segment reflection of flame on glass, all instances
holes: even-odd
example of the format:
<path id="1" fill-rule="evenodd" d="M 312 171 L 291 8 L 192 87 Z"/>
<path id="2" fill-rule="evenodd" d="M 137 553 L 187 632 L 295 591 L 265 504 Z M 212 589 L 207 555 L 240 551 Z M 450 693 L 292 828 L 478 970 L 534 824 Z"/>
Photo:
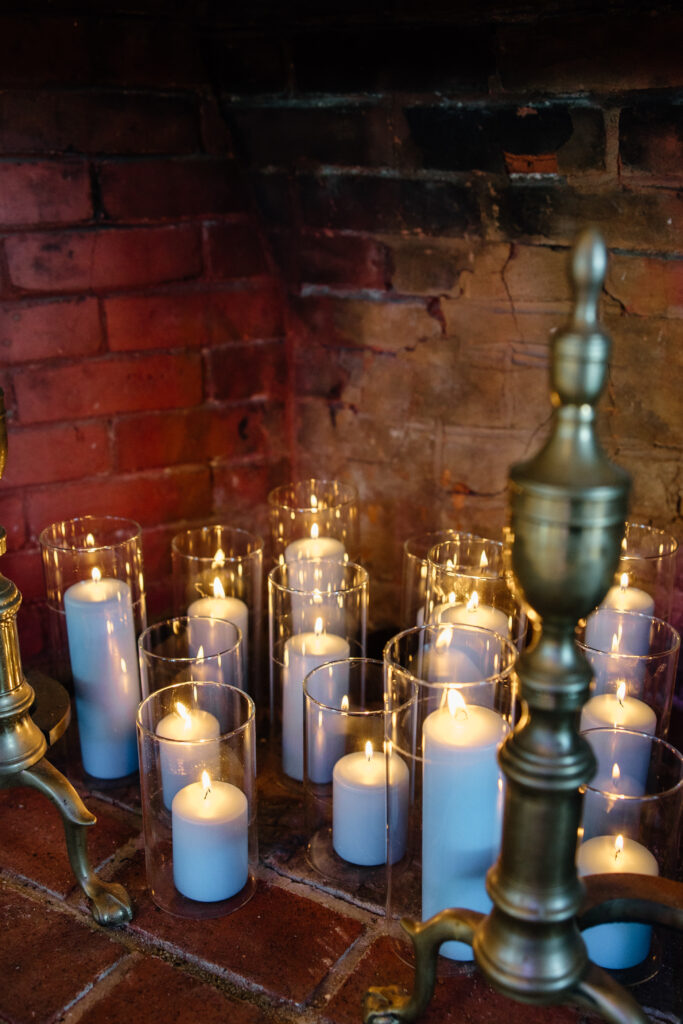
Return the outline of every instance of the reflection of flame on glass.
<path id="1" fill-rule="evenodd" d="M 225 598 L 225 591 L 223 586 L 219 577 L 215 577 L 213 583 L 213 596 L 217 598 Z"/>
<path id="2" fill-rule="evenodd" d="M 453 638 L 453 629 L 451 625 L 447 625 L 440 628 L 435 643 L 435 648 L 440 651 L 443 648 L 448 648 Z"/>
<path id="3" fill-rule="evenodd" d="M 365 755 L 368 762 L 372 761 L 373 753 L 373 749 L 371 741 L 367 741 L 365 745 Z"/>
<path id="4" fill-rule="evenodd" d="M 319 536 L 319 526 L 316 522 L 311 525 L 310 535 L 312 539 L 317 539 Z"/>
<path id="5" fill-rule="evenodd" d="M 204 652 L 203 645 L 200 645 L 196 656 L 197 660 L 203 660 L 204 656 Z"/>
<path id="6" fill-rule="evenodd" d="M 86 537 L 86 546 L 91 548 L 95 546 L 95 539 L 93 533 L 88 533 Z"/>
<path id="7" fill-rule="evenodd" d="M 323 621 L 322 617 L 315 618 L 314 629 L 314 633 L 317 637 L 323 633 Z"/>
<path id="8" fill-rule="evenodd" d="M 101 569 L 94 567 L 91 572 L 91 574 L 93 581 L 98 582 L 101 580 L 102 576 Z"/>
<path id="9" fill-rule="evenodd" d="M 342 698 L 341 703 L 341 710 L 343 713 L 348 712 L 349 706 L 349 700 L 348 695 L 345 694 Z"/>
<path id="10" fill-rule="evenodd" d="M 485 551 L 482 551 L 480 559 L 480 569 L 486 569 L 489 563 Z"/>
<path id="11" fill-rule="evenodd" d="M 618 834 L 615 839 L 615 862 L 623 851 L 624 841 L 623 836 L 620 834 Z"/>
<path id="12" fill-rule="evenodd" d="M 620 769 L 618 764 L 614 763 L 612 770 L 612 780 L 616 783 L 620 778 Z"/>
<path id="13" fill-rule="evenodd" d="M 120 667 L 122 674 L 126 674 L 127 670 L 127 664 L 124 658 L 122 656 L 120 659 Z"/>
<path id="14" fill-rule="evenodd" d="M 628 572 L 623 572 L 620 577 L 620 586 L 623 591 L 629 586 L 629 576 Z"/>
<path id="15" fill-rule="evenodd" d="M 478 594 L 475 589 L 470 596 L 467 602 L 467 611 L 470 612 L 476 611 L 479 605 L 479 599 Z"/>
<path id="16" fill-rule="evenodd" d="M 315 494 L 311 494 L 311 508 L 315 509 L 317 507 L 318 503 L 317 497 Z"/>
<path id="17" fill-rule="evenodd" d="M 226 557 L 224 552 L 221 547 L 218 547 L 212 561 L 212 568 L 219 568 L 225 565 Z"/>

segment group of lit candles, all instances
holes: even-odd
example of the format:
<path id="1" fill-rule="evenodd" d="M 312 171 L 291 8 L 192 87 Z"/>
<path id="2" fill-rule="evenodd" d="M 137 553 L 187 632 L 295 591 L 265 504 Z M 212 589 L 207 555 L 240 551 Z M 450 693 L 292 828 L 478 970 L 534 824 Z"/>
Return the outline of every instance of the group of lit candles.
<path id="1" fill-rule="evenodd" d="M 422 734 L 422 911 L 424 919 L 448 906 L 486 907 L 485 876 L 497 853 L 503 785 L 495 754 L 509 725 L 494 709 L 465 703 L 455 683 L 477 682 L 489 674 L 465 652 L 437 649 L 433 651 L 431 681 L 439 683 L 442 701 L 424 720 Z M 248 799 L 239 788 L 221 780 L 218 752 L 219 722 L 211 713 L 179 703 L 158 723 L 164 803 L 172 818 L 174 883 L 179 892 L 195 901 L 227 900 L 245 885 L 248 872 Z M 105 578 L 94 564 L 90 579 L 78 581 L 65 592 L 64 603 L 84 769 L 98 778 L 124 777 L 137 769 L 135 717 L 140 698 L 137 656 L 130 589 L 121 579 Z M 323 738 L 323 746 L 310 752 L 314 783 L 332 784 L 333 846 L 338 856 L 354 865 L 368 866 L 399 861 L 405 853 L 408 831 L 410 781 L 407 763 L 392 749 L 375 749 L 368 740 L 364 748 L 345 754 L 345 737 L 339 733 Z M 313 618 L 310 606 L 292 607 L 293 632 L 285 642 L 282 684 L 282 768 L 287 777 L 301 781 L 304 777 L 304 679 L 314 669 L 330 662 L 329 705 L 343 710 L 348 691 L 349 644 L 341 629 L 335 633 L 334 608 L 323 606 Z M 640 619 L 608 637 L 602 609 L 653 614 L 653 601 L 645 592 L 629 585 L 626 575 L 587 622 L 586 641 L 590 647 L 638 656 L 648 652 L 647 619 Z M 334 592 L 347 555 L 341 541 L 320 535 L 315 524 L 310 536 L 290 542 L 284 553 L 285 564 L 300 579 L 300 589 Z M 622 680 L 612 692 L 597 693 L 584 706 L 580 727 L 620 726 L 655 735 L 656 715 L 646 703 L 628 692 L 628 680 Z M 655 875 L 657 863 L 646 849 L 630 838 L 600 835 L 588 838 L 579 849 L 578 868 L 581 873 L 635 870 Z M 246 680 L 249 610 L 243 600 L 226 593 L 219 575 L 226 556 L 218 549 L 212 567 L 211 591 L 188 605 L 189 619 L 216 618 L 233 621 L 242 632 L 243 672 Z M 509 615 L 481 602 L 475 587 L 464 602 L 448 599 L 421 619 L 447 626 L 474 625 L 509 636 Z M 620 793 L 620 780 L 639 778 L 643 764 L 621 764 L 610 785 Z M 641 952 L 630 932 L 621 942 L 617 967 Z M 332 579 L 307 578 L 320 570 L 324 558 Z M 450 943 L 458 957 L 466 956 L 465 947 Z M 195 635 L 198 650 L 202 641 L 200 620 Z"/>

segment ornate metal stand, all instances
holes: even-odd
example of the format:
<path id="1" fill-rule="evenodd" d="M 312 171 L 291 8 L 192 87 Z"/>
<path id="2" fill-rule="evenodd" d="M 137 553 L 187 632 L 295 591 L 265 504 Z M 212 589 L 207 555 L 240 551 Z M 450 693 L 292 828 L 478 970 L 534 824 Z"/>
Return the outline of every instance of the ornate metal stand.
<path id="1" fill-rule="evenodd" d="M 42 731 L 29 714 L 34 700 L 34 692 L 23 674 L 16 623 L 21 597 L 16 585 L 0 574 L 0 787 L 29 786 L 36 788 L 55 803 L 62 815 L 69 858 L 76 880 L 91 901 L 94 918 L 102 925 L 120 924 L 132 919 L 132 906 L 125 890 L 121 885 L 102 882 L 94 873 L 89 862 L 86 845 L 86 828 L 95 824 L 96 818 L 86 807 L 71 784 L 44 756 L 48 745 Z M 4 399 L 0 390 L 0 477 L 4 471 L 7 451 Z M 0 526 L 0 555 L 6 551 L 6 532 Z"/>
<path id="2" fill-rule="evenodd" d="M 486 881 L 494 907 L 487 916 L 463 909 L 446 910 L 423 924 L 402 922 L 416 949 L 416 984 L 410 998 L 391 988 L 371 989 L 366 998 L 366 1024 L 415 1020 L 424 1011 L 434 988 L 438 950 L 442 942 L 454 938 L 472 945 L 478 965 L 493 986 L 510 997 L 529 1003 L 577 1003 L 618 1024 L 647 1020 L 631 995 L 588 959 L 579 929 L 605 921 L 624 920 L 652 921 L 683 929 L 683 885 L 634 875 L 593 876 L 581 884 L 575 870 L 575 851 L 581 812 L 580 786 L 591 779 L 595 765 L 590 747 L 578 734 L 579 712 L 588 695 L 591 671 L 574 644 L 574 624 L 599 603 L 613 580 L 627 513 L 628 477 L 605 456 L 595 434 L 595 406 L 605 382 L 610 342 L 597 323 L 597 306 L 606 267 L 606 251 L 600 236 L 588 229 L 577 240 L 571 266 L 576 302 L 570 324 L 553 339 L 551 380 L 554 423 L 550 439 L 531 461 L 512 467 L 510 486 L 511 566 L 519 592 L 543 623 L 535 642 L 520 659 L 521 693 L 528 711 L 501 749 L 500 763 L 508 781 L 501 852 Z"/>

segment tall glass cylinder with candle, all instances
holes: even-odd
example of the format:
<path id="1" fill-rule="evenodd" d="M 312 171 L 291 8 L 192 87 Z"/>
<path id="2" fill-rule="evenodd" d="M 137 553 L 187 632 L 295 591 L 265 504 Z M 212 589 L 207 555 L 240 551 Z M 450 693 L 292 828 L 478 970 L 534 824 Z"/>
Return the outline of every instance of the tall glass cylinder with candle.
<path id="1" fill-rule="evenodd" d="M 354 563 L 320 559 L 275 565 L 269 574 L 268 583 L 271 698 L 270 703 L 273 747 L 277 748 L 281 739 L 282 772 L 290 779 L 303 782 L 304 754 L 304 678 L 316 667 L 326 662 L 343 661 L 351 657 L 364 657 L 365 651 L 368 593 L 368 574 L 364 568 Z"/>
<path id="2" fill-rule="evenodd" d="M 584 790 L 583 818 L 577 855 L 577 868 L 580 876 L 622 872 L 677 878 L 683 815 L 683 755 L 667 742 L 645 733 L 624 729 L 598 729 L 583 732 L 596 754 L 597 773 Z M 625 980 L 636 982 L 650 976 L 656 968 L 650 958 L 652 930 L 649 925 L 630 922 L 616 922 L 587 928 L 583 933 L 590 958 L 600 966 L 613 970 L 633 972 Z"/>
<path id="3" fill-rule="evenodd" d="M 527 622 L 524 612 L 508 585 L 504 563 L 502 542 L 482 538 L 473 537 L 441 541 L 429 551 L 425 600 L 425 623 L 437 624 L 441 622 L 480 626 L 509 637 L 520 650 L 526 640 Z"/>
<path id="4" fill-rule="evenodd" d="M 267 695 L 258 691 L 261 677 L 263 601 L 263 540 L 256 534 L 227 525 L 215 524 L 183 531 L 175 535 L 171 544 L 175 614 L 201 618 L 221 618 L 235 623 L 242 632 L 241 652 L 243 685 L 260 703 Z"/>
<path id="5" fill-rule="evenodd" d="M 476 543 L 482 539 L 468 533 L 464 533 L 451 529 L 422 532 L 410 537 L 404 542 L 402 556 L 402 577 L 401 588 L 400 623 L 402 630 L 425 623 L 425 603 L 428 568 L 428 555 L 436 545 L 449 540 L 465 546 L 472 542 Z"/>
<path id="6" fill-rule="evenodd" d="M 628 586 L 648 596 L 652 602 L 652 608 L 644 611 L 668 622 L 671 616 L 676 570 L 676 558 L 678 550 L 678 542 L 674 536 L 667 532 L 645 523 L 630 521 L 626 523 L 619 566 L 615 576 L 614 586 L 619 589 L 623 575 L 627 576 Z M 611 590 L 605 599 L 609 607 Z"/>
<path id="7" fill-rule="evenodd" d="M 268 496 L 273 561 L 291 563 L 301 559 L 331 558 L 340 561 L 344 559 L 355 561 L 360 555 L 358 494 L 354 485 L 343 481 L 311 478 L 293 482 L 274 488 Z"/>
<path id="8" fill-rule="evenodd" d="M 486 874 L 498 855 L 502 822 L 503 780 L 497 762 L 497 750 L 515 720 L 517 650 L 509 638 L 479 626 L 448 623 L 412 628 L 397 635 L 385 646 L 387 742 L 409 768 L 409 798 L 407 850 L 401 872 L 388 865 L 387 922 L 398 952 L 407 959 L 411 958 L 397 924 L 403 916 L 425 920 L 447 907 L 465 906 L 486 912 L 491 906 L 485 887 Z M 471 948 L 461 943 L 447 943 L 441 947 L 440 970 L 445 969 L 449 960 L 471 960 Z"/>
<path id="9" fill-rule="evenodd" d="M 369 902 L 378 907 L 383 906 L 386 893 L 386 864 L 388 857 L 394 864 L 402 860 L 406 851 L 409 800 L 407 764 L 385 744 L 384 666 L 382 661 L 363 658 L 352 658 L 342 661 L 324 664 L 312 670 L 304 680 L 304 793 L 308 836 L 307 858 L 312 867 L 351 895 L 357 896 L 361 887 Z"/>
<path id="10" fill-rule="evenodd" d="M 155 691 L 180 682 L 209 681 L 227 683 L 243 689 L 241 646 L 241 632 L 234 623 L 219 619 L 180 616 L 149 626 L 138 639 L 138 648 L 143 699 Z"/>
<path id="11" fill-rule="evenodd" d="M 581 729 L 610 726 L 629 728 L 666 738 L 669 728 L 680 646 L 680 635 L 672 626 L 660 619 L 634 612 L 600 607 L 576 628 L 577 643 L 593 670 L 590 697 L 582 709 Z"/>
<path id="12" fill-rule="evenodd" d="M 242 690 L 220 682 L 183 682 L 153 692 L 139 705 L 137 727 L 147 882 L 154 902 L 164 911 L 189 918 L 209 918 L 226 915 L 244 904 L 253 895 L 258 854 L 256 824 L 256 746 L 253 700 Z"/>
<path id="13" fill-rule="evenodd" d="M 146 625 L 145 597 L 140 526 L 131 520 L 112 516 L 87 516 L 55 523 L 41 531 L 40 540 L 47 599 L 52 672 L 68 686 L 73 685 L 83 770 L 97 779 L 118 779 L 136 771 L 135 717 L 140 696 L 136 638 Z"/>

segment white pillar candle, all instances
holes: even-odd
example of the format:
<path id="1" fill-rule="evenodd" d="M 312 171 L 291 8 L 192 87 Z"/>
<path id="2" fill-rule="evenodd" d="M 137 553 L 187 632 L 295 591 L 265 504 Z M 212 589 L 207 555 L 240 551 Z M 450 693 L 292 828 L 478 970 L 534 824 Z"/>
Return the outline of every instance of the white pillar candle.
<path id="1" fill-rule="evenodd" d="M 177 792 L 172 802 L 172 834 L 174 883 L 179 892 L 191 899 L 203 902 L 213 902 L 230 898 L 243 888 L 248 878 L 248 803 L 245 794 L 238 788 L 226 782 L 212 780 L 203 772 L 202 781 L 189 784 Z"/>
<path id="2" fill-rule="evenodd" d="M 619 762 L 614 760 L 610 775 L 598 775 L 592 779 L 584 794 L 582 818 L 582 837 L 584 841 L 607 832 L 617 833 L 636 828 L 640 812 L 639 801 L 630 798 L 642 796 L 645 790 L 645 779 L 637 779 L 623 772 Z"/>
<path id="3" fill-rule="evenodd" d="M 136 715 L 140 699 L 140 686 L 134 621 L 130 587 L 124 580 L 103 577 L 95 567 L 92 579 L 74 583 L 63 595 L 69 651 L 73 678 L 83 766 L 87 773 L 98 778 L 121 778 L 137 770 Z"/>
<path id="4" fill-rule="evenodd" d="M 345 755 L 336 762 L 333 773 L 333 848 L 341 858 L 356 865 L 373 866 L 386 863 L 388 853 L 391 864 L 403 858 L 406 846 L 408 818 L 408 769 L 404 761 L 392 752 L 388 759 L 383 752 L 373 752 L 372 744 L 368 742 L 364 751 L 358 751 Z M 391 820 L 390 834 L 387 828 L 388 816 Z M 389 804 L 389 816 L 387 812 L 387 789 Z M 387 760 L 388 764 L 388 787 L 387 782 Z"/>
<path id="5" fill-rule="evenodd" d="M 634 873 L 652 876 L 659 875 L 658 865 L 653 855 L 642 844 L 621 835 L 602 835 L 588 840 L 579 846 L 577 856 L 577 869 L 580 876 L 608 873 Z M 642 962 L 649 953 L 651 938 L 651 926 L 637 923 L 610 923 L 586 929 L 583 933 L 589 956 L 597 965 L 610 969 L 622 969 L 632 967 Z"/>
<path id="6" fill-rule="evenodd" d="M 485 888 L 486 872 L 495 860 L 499 849 L 502 814 L 502 781 L 497 762 L 497 749 L 506 732 L 506 725 L 501 715 L 489 708 L 465 704 L 458 690 L 450 688 L 446 705 L 428 715 L 423 724 L 422 915 L 425 920 L 445 908 L 463 906 L 486 913 L 491 904 Z M 463 943 L 449 942 L 441 946 L 440 953 L 453 959 L 472 960 L 472 949 Z"/>
<path id="7" fill-rule="evenodd" d="M 432 619 L 436 622 L 459 624 L 478 626 L 508 637 L 510 632 L 508 615 L 500 609 L 480 603 L 478 592 L 474 589 L 466 603 L 445 603 L 435 607 Z"/>
<path id="8" fill-rule="evenodd" d="M 210 712 L 197 708 L 187 708 L 181 701 L 177 701 L 173 711 L 161 719 L 156 728 L 158 738 L 169 742 L 159 742 L 160 762 L 164 804 L 170 810 L 175 795 L 182 788 L 188 785 L 189 781 L 198 777 L 203 769 L 215 776 L 218 769 L 218 747 L 217 740 L 220 730 L 218 719 Z"/>
<path id="9" fill-rule="evenodd" d="M 339 604 L 339 593 L 344 576 L 345 549 L 341 541 L 330 537 L 319 537 L 317 524 L 312 524 L 312 537 L 299 539 L 290 543 L 285 550 L 285 561 L 288 567 L 288 585 L 291 591 L 291 607 L 294 632 L 304 632 L 312 629 L 316 618 L 322 616 L 327 631 L 344 633 L 344 612 L 343 601 Z"/>
<path id="10" fill-rule="evenodd" d="M 626 696 L 626 683 L 622 681 L 616 685 L 616 692 L 598 694 L 587 701 L 582 710 L 580 725 L 581 732 L 596 728 L 610 728 L 623 729 L 646 734 L 653 736 L 656 730 L 656 713 L 646 703 L 634 697 Z M 635 737 L 615 734 L 614 741 L 618 746 L 618 752 L 615 756 L 623 773 L 643 783 L 646 779 L 650 760 L 650 744 Z"/>
<path id="11" fill-rule="evenodd" d="M 282 675 L 282 746 L 283 772 L 294 779 L 303 780 L 303 721 L 304 715 L 303 682 L 308 673 L 326 662 L 341 661 L 349 657 L 350 650 L 348 642 L 342 637 L 322 631 L 323 625 L 322 620 L 318 619 L 315 632 L 304 632 L 291 637 L 285 642 Z M 334 667 L 331 685 L 340 696 L 348 691 L 348 666 L 343 664 Z"/>
<path id="12" fill-rule="evenodd" d="M 213 582 L 214 596 L 200 598 L 190 604 L 187 612 L 190 622 L 188 627 L 190 648 L 195 657 L 201 646 L 206 653 L 211 650 L 212 636 L 207 624 L 196 619 L 220 619 L 230 621 L 241 630 L 241 659 L 242 675 L 241 688 L 246 689 L 248 680 L 248 639 L 249 633 L 248 620 L 249 612 L 248 607 L 241 599 L 225 595 L 220 579 L 216 577 Z M 214 681 L 236 684 L 233 679 L 218 679 Z"/>
<path id="13" fill-rule="evenodd" d="M 650 640 L 650 623 L 647 618 L 654 614 L 654 601 L 648 593 L 639 588 L 629 586 L 628 573 L 621 575 L 620 585 L 611 587 L 599 608 L 590 614 L 587 619 L 585 638 L 586 645 L 594 650 L 639 656 L 648 655 Z M 616 635 L 614 628 L 615 617 L 608 612 L 637 612 L 644 618 L 639 618 L 635 615 L 620 619 Z"/>

